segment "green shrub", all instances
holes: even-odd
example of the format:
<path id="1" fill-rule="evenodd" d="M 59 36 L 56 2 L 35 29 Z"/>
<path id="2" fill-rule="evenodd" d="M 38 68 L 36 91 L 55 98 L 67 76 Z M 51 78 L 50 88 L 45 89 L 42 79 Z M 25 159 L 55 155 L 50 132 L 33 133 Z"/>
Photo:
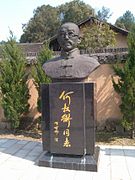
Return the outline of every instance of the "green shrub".
<path id="1" fill-rule="evenodd" d="M 116 65 L 114 67 L 115 74 L 119 77 L 118 82 L 118 83 L 113 80 L 113 84 L 114 88 L 119 95 L 120 93 L 121 98 L 121 101 L 120 108 L 123 115 L 122 124 L 126 129 L 131 130 L 131 135 L 133 139 L 135 136 L 135 25 L 130 33 L 129 32 L 128 39 L 128 58 L 123 67 Z"/>
<path id="2" fill-rule="evenodd" d="M 18 128 L 20 124 L 21 117 L 27 112 L 28 112 L 29 106 L 28 102 L 29 96 L 29 92 L 27 84 L 28 76 L 26 72 L 26 60 L 22 52 L 17 45 L 16 41 L 12 34 L 8 41 L 3 46 L 2 59 L 0 63 L 0 103 L 4 110 L 4 113 L 7 120 L 11 122 L 11 127 L 14 129 Z"/>
<path id="3" fill-rule="evenodd" d="M 43 47 L 39 53 L 37 59 L 37 63 L 34 64 L 32 71 L 32 76 L 34 80 L 35 85 L 38 91 L 39 96 L 38 99 L 38 109 L 40 113 L 41 111 L 41 100 L 40 89 L 40 85 L 44 83 L 48 83 L 47 84 L 51 82 L 51 79 L 47 76 L 43 70 L 43 68 L 42 67 L 45 62 L 53 57 L 53 51 L 49 49 L 48 44 L 49 43 L 45 43 Z"/>

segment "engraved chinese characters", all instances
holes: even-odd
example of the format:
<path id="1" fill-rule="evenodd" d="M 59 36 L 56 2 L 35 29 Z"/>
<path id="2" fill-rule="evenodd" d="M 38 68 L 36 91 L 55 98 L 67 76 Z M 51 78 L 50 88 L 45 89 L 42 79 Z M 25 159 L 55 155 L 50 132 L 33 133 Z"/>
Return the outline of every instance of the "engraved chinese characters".
<path id="1" fill-rule="evenodd" d="M 63 90 L 59 97 L 60 100 L 64 101 L 63 103 L 63 107 L 61 108 L 63 113 L 60 120 L 61 122 L 66 123 L 66 128 L 63 132 L 64 137 L 65 135 L 65 140 L 63 144 L 63 147 L 71 147 L 71 144 L 69 139 L 70 137 L 70 130 L 71 122 L 70 122 L 72 118 L 70 112 L 71 96 L 72 93 L 73 95 L 73 91 L 67 92 L 67 93 L 64 91 Z M 59 138 L 58 139 L 59 129 L 59 123 L 60 122 L 56 121 L 54 123 L 54 141 L 57 142 L 58 142 Z"/>
<path id="2" fill-rule="evenodd" d="M 65 93 L 65 91 L 63 91 L 60 96 L 59 99 L 63 100 L 64 102 L 64 107 L 62 108 L 63 114 L 61 117 L 61 120 L 62 122 L 67 124 L 67 126 L 65 130 L 63 132 L 64 137 L 65 135 L 65 140 L 63 146 L 64 147 L 71 147 L 71 144 L 69 139 L 70 137 L 70 130 L 71 122 L 72 118 L 70 112 L 71 96 L 71 94 L 75 93 L 72 91 L 68 91 L 70 92 Z"/>
<path id="3" fill-rule="evenodd" d="M 59 125 L 58 121 L 55 121 L 54 124 L 54 135 L 55 133 L 54 141 L 57 142 L 58 142 L 58 138 L 59 130 Z"/>
<path id="4" fill-rule="evenodd" d="M 85 110 L 87 110 L 86 106 L 85 105 L 85 86 L 82 85 L 84 84 L 79 83 L 73 84 L 75 83 L 65 83 L 61 84 L 57 83 L 54 83 L 49 85 L 49 90 L 50 98 L 49 96 L 50 104 L 50 152 L 55 153 L 64 154 L 68 154 L 81 155 L 85 154 L 87 150 L 86 143 L 86 133 L 84 126 L 88 124 L 87 131 L 90 126 L 91 125 L 88 125 L 89 122 L 92 126 L 93 122 L 93 118 L 92 121 L 91 123 L 88 118 L 88 123 L 84 120 L 85 116 Z M 87 100 L 88 101 L 90 95 L 88 91 L 88 95 Z M 88 105 L 88 111 L 91 112 L 92 108 L 91 110 Z M 93 103 L 93 101 L 90 102 Z M 90 143 L 89 146 L 90 148 Z"/>

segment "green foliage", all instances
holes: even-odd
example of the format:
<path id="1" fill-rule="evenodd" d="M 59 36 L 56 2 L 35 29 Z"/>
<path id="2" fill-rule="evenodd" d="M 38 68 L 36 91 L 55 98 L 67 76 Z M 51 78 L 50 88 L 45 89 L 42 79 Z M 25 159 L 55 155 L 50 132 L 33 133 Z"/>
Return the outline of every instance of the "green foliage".
<path id="1" fill-rule="evenodd" d="M 48 39 L 57 33 L 57 31 L 61 24 L 68 21 L 73 22 L 78 22 L 94 14 L 94 10 L 88 5 L 79 0 L 73 0 L 73 1 L 61 5 L 57 7 L 53 7 L 49 5 L 44 5 L 40 7 L 39 7 L 34 11 L 34 15 L 29 21 L 26 25 L 23 25 L 23 32 L 24 32 L 21 37 L 20 40 L 21 43 L 28 42 L 43 42 L 43 41 Z"/>
<path id="2" fill-rule="evenodd" d="M 73 1 L 63 4 L 60 6 L 59 7 L 59 11 L 62 18 L 61 21 L 63 23 L 68 22 L 72 22 L 77 23 L 87 18 L 92 15 L 93 17 L 95 14 L 94 9 L 89 5 L 84 3 L 83 1 L 77 0 L 73 0 Z"/>
<path id="3" fill-rule="evenodd" d="M 113 15 L 111 14 L 110 13 L 110 9 L 103 6 L 102 9 L 97 12 L 97 17 L 99 20 L 106 21 Z"/>
<path id="4" fill-rule="evenodd" d="M 123 14 L 124 15 L 120 17 L 116 20 L 115 25 L 119 27 L 130 31 L 132 27 L 135 23 L 135 18 L 133 14 L 128 10 L 129 11 L 127 11 Z"/>
<path id="5" fill-rule="evenodd" d="M 132 138 L 135 134 L 134 135 L 135 127 L 135 26 L 134 26 L 128 36 L 128 47 L 129 53 L 128 58 L 126 62 L 123 67 L 118 66 L 120 65 L 115 65 L 114 68 L 115 73 L 119 78 L 117 83 L 113 78 L 113 84 L 114 88 L 119 95 L 120 93 L 121 99 L 121 103 L 120 108 L 123 115 L 122 125 L 126 128 L 132 130 Z"/>
<path id="6" fill-rule="evenodd" d="M 29 21 L 25 26 L 24 24 L 23 30 L 24 32 L 20 39 L 20 40 L 21 43 L 26 42 L 30 42 L 28 43 L 35 42 L 42 42 L 47 39 L 48 39 L 54 35 L 56 33 L 57 29 L 60 25 L 60 20 L 58 12 L 58 8 L 56 6 L 56 8 L 49 5 L 44 5 L 40 7 L 39 7 L 34 11 L 34 15 Z"/>
<path id="7" fill-rule="evenodd" d="M 25 114 L 24 113 L 28 112 L 29 106 L 28 104 L 29 92 L 27 85 L 28 75 L 26 72 L 26 60 L 23 55 L 16 42 L 11 32 L 11 36 L 8 41 L 8 42 L 3 45 L 3 55 L 2 59 L 0 63 L 0 103 L 4 110 L 4 112 L 6 119 L 10 121 L 11 123 L 12 128 L 15 129 L 19 127 L 21 117 Z"/>
<path id="8" fill-rule="evenodd" d="M 109 25 L 105 24 L 95 24 L 90 27 L 90 28 L 86 26 L 82 29 L 83 37 L 80 45 L 78 46 L 82 49 L 90 49 L 94 50 L 100 48 L 104 48 L 110 45 L 113 46 L 115 43 L 115 33 L 111 30 Z"/>
<path id="9" fill-rule="evenodd" d="M 0 43 L 0 45 L 3 45 L 5 42 L 3 39 Z"/>
<path id="10" fill-rule="evenodd" d="M 52 50 L 49 49 L 48 44 L 49 43 L 45 43 L 43 47 L 38 55 L 37 59 L 37 63 L 35 64 L 34 65 L 34 66 L 32 70 L 32 77 L 34 78 L 34 82 L 36 87 L 38 91 L 39 96 L 38 99 L 38 109 L 41 113 L 41 102 L 40 89 L 40 85 L 43 83 L 50 83 L 51 81 L 49 77 L 44 73 L 46 72 L 44 72 L 42 67 L 44 63 L 48 60 L 52 58 L 53 54 Z"/>

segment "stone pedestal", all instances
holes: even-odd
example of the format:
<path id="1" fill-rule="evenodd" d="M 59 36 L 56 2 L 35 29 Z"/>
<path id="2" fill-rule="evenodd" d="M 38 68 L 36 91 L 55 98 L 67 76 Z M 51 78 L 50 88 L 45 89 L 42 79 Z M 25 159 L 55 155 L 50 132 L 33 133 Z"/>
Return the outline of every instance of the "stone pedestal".
<path id="1" fill-rule="evenodd" d="M 95 148 L 95 153 L 92 155 L 77 156 L 73 155 L 72 156 L 68 155 L 69 156 L 65 155 L 54 154 L 47 152 L 45 152 L 42 156 L 39 161 L 39 166 L 42 166 L 56 168 L 66 169 L 75 170 L 88 171 L 92 171 L 97 172 L 98 169 L 99 153 L 100 148 L 98 147 Z"/>
<path id="2" fill-rule="evenodd" d="M 95 107 L 94 87 L 94 83 L 73 83 L 67 82 L 69 83 L 55 83 L 47 85 L 43 84 L 42 87 L 42 122 L 43 140 L 42 138 L 44 152 L 45 152 L 39 161 L 39 165 L 48 167 L 69 169 L 80 170 L 97 171 L 99 151 L 99 147 L 95 148 L 95 113 L 96 105 Z"/>

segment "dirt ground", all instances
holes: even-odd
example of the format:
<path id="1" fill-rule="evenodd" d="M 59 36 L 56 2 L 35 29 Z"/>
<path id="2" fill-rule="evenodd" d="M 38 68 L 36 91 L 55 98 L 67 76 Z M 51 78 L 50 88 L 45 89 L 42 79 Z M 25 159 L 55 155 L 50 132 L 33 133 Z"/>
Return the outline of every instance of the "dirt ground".
<path id="1" fill-rule="evenodd" d="M 116 145 L 131 146 L 135 146 L 135 139 L 131 139 L 130 136 L 130 134 L 128 133 L 121 134 L 121 135 L 115 132 L 105 132 L 101 131 L 103 132 L 97 132 L 96 135 L 96 143 L 99 144 L 112 145 Z"/>
<path id="2" fill-rule="evenodd" d="M 41 131 L 21 131 L 15 132 L 7 130 L 0 130 L 0 138 L 4 138 L 15 139 L 23 140 L 34 141 L 42 141 L 42 135 Z"/>
<path id="3" fill-rule="evenodd" d="M 105 132 L 101 131 L 103 132 L 96 132 L 96 144 L 103 145 L 103 144 L 106 145 L 121 145 L 125 146 L 123 145 L 130 146 L 135 146 L 135 139 L 131 139 L 129 135 L 129 134 L 118 135 L 116 132 Z M 36 141 L 40 141 L 41 143 L 42 139 L 42 135 L 41 131 L 22 131 L 14 132 L 7 130 L 0 130 L 0 138 L 18 139 L 23 140 Z"/>

